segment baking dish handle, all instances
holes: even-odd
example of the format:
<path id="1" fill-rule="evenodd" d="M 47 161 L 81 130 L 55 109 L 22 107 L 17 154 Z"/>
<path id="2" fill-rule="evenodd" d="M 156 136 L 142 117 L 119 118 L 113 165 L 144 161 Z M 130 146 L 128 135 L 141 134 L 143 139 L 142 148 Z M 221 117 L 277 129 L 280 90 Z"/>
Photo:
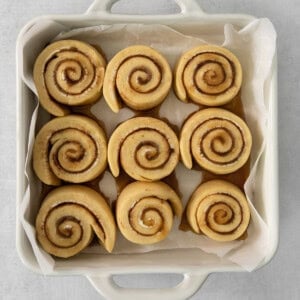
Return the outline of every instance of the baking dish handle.
<path id="1" fill-rule="evenodd" d="M 140 299 L 146 300 L 150 299 L 161 300 L 167 299 L 178 300 L 187 299 L 193 295 L 201 286 L 209 274 L 193 274 L 185 273 L 181 282 L 177 285 L 173 287 L 169 288 L 124 288 L 117 285 L 113 278 L 113 275 L 97 275 L 87 276 L 88 279 L 97 291 L 106 299 L 121 299 L 125 300 Z"/>
<path id="2" fill-rule="evenodd" d="M 86 12 L 86 14 L 104 14 L 102 13 L 108 14 L 112 14 L 111 9 L 114 3 L 118 2 L 120 0 L 95 0 Z M 204 13 L 197 0 L 174 0 L 180 8 L 181 12 L 181 14 L 185 15 L 196 14 L 204 14 Z"/>

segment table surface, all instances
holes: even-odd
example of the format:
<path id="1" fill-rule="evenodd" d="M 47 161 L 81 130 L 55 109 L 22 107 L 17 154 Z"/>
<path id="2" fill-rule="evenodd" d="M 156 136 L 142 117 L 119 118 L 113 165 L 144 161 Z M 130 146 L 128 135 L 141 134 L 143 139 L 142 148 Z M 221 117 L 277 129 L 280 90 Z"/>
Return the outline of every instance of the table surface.
<path id="1" fill-rule="evenodd" d="M 280 212 L 280 243 L 276 256 L 268 265 L 257 271 L 250 273 L 225 273 L 211 274 L 201 288 L 191 299 L 300 299 L 300 242 L 299 235 L 300 201 L 299 197 L 300 159 L 299 155 L 300 143 L 299 119 L 300 113 L 299 93 L 298 93 L 300 66 L 300 0 L 283 1 L 277 0 L 201 0 L 201 6 L 207 13 L 243 13 L 270 18 L 276 28 L 278 34 L 279 88 L 279 128 Z M 32 273 L 23 266 L 17 255 L 15 248 L 15 193 L 16 187 L 15 166 L 15 149 L 16 145 L 15 132 L 16 115 L 15 84 L 15 44 L 18 32 L 26 22 L 34 17 L 46 14 L 64 14 L 83 13 L 92 1 L 72 0 L 35 1 L 31 0 L 1 0 L 0 17 L 1 34 L 0 39 L 1 50 L 0 95 L 1 107 L 0 130 L 0 167 L 1 207 L 0 216 L 1 222 L 0 263 L 0 299 L 84 299 L 102 299 L 90 284 L 84 277 L 46 277 Z M 172 0 L 123 0 L 113 8 L 117 12 L 148 13 L 167 13 L 174 12 L 178 9 Z M 123 286 L 156 287 L 172 286 L 178 282 L 178 277 L 174 275 L 121 276 L 117 282 Z"/>

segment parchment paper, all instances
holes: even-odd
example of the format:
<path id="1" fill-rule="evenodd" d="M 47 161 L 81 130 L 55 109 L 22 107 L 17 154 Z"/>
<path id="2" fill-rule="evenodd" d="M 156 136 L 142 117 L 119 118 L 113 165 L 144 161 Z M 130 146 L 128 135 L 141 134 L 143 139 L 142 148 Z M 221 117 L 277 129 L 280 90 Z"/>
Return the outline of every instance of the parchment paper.
<path id="1" fill-rule="evenodd" d="M 27 33 L 23 41 L 23 60 L 21 66 L 24 83 L 36 94 L 32 76 L 32 67 L 35 59 L 46 43 L 54 39 L 76 39 L 100 46 L 109 60 L 120 50 L 130 45 L 143 44 L 153 47 L 165 55 L 172 68 L 182 52 L 194 46 L 205 43 L 213 43 L 222 45 L 233 51 L 237 56 L 242 64 L 244 77 L 241 93 L 247 121 L 253 136 L 253 147 L 251 157 L 251 173 L 244 187 L 251 210 L 251 221 L 248 231 L 248 236 L 246 240 L 221 243 L 210 240 L 204 236 L 178 230 L 179 220 L 175 220 L 173 229 L 165 240 L 157 244 L 146 246 L 141 246 L 128 242 L 119 232 L 113 254 L 145 252 L 162 249 L 185 248 L 199 248 L 206 252 L 218 255 L 236 263 L 246 270 L 251 271 L 262 261 L 268 252 L 269 236 L 268 227 L 255 208 L 254 204 L 264 199 L 256 199 L 254 191 L 262 183 L 257 181 L 257 168 L 264 145 L 267 122 L 267 111 L 265 95 L 266 82 L 270 79 L 273 58 L 275 52 L 276 34 L 272 25 L 267 19 L 258 19 L 239 31 L 229 24 L 225 24 L 223 34 L 217 38 L 213 35 L 197 36 L 184 35 L 166 26 L 134 24 L 126 25 L 109 25 L 70 30 L 61 25 L 54 22 L 46 21 L 38 27 L 31 28 Z M 39 206 L 40 184 L 32 170 L 32 149 L 35 133 L 40 123 L 44 123 L 46 118 L 38 107 L 37 99 L 32 99 L 37 105 L 31 119 L 26 169 L 29 184 L 20 207 L 19 215 L 36 257 L 43 272 L 48 273 L 52 271 L 55 266 L 55 259 L 41 249 L 35 238 L 34 220 Z M 160 116 L 164 117 L 180 128 L 184 119 L 191 113 L 197 110 L 199 106 L 184 103 L 176 99 L 172 91 L 160 108 Z M 103 99 L 93 106 L 92 111 L 106 126 L 107 136 L 111 134 L 116 125 L 135 114 L 125 107 L 117 114 L 113 114 Z M 184 207 L 192 193 L 201 181 L 202 175 L 200 171 L 187 170 L 180 162 L 176 169 L 176 173 Z M 116 184 L 114 178 L 106 171 L 100 183 L 100 188 L 104 195 L 109 199 L 110 203 L 116 199 Z M 105 253 L 101 246 L 92 244 L 84 252 Z"/>

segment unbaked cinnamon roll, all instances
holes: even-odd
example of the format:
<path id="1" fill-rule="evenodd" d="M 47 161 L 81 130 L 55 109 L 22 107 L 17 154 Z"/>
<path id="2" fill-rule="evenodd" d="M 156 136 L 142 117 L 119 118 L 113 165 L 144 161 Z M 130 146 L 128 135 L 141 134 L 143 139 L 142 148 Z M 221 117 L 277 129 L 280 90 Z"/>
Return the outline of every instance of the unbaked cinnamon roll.
<path id="1" fill-rule="evenodd" d="M 44 200 L 38 213 L 36 220 L 36 231 L 38 240 L 45 251 L 55 256 L 66 258 L 76 255 L 90 244 L 95 234 L 103 246 L 108 252 L 112 251 L 115 243 L 116 235 L 116 225 L 110 208 L 103 197 L 98 193 L 92 189 L 84 186 L 76 185 L 70 185 L 57 188 L 49 193 Z"/>
<path id="2" fill-rule="evenodd" d="M 41 181 L 49 185 L 60 185 L 61 180 L 74 183 L 80 183 L 90 181 L 100 175 L 105 169 L 107 162 L 107 143 L 105 134 L 102 128 L 95 121 L 85 116 L 73 115 L 68 116 L 56 118 L 45 124 L 39 132 L 36 137 L 33 150 L 33 167 L 36 174 Z"/>
<path id="3" fill-rule="evenodd" d="M 83 42 L 74 40 L 61 40 L 51 44 L 44 49 L 38 57 L 35 63 L 33 72 L 34 80 L 37 90 L 40 103 L 50 114 L 57 116 L 63 116 L 70 113 L 69 106 L 78 106 L 92 103 L 100 99 L 104 77 L 106 62 L 105 58 L 92 46 Z"/>
<path id="4" fill-rule="evenodd" d="M 211 239 L 222 242 L 231 241 L 238 239 L 246 232 L 250 219 L 250 209 L 246 198 L 243 192 L 236 186 L 228 182 L 221 180 L 213 180 L 202 184 L 196 189 L 188 203 L 186 212 L 188 221 L 194 232 L 200 234 L 204 234 Z"/>
<path id="5" fill-rule="evenodd" d="M 233 53 L 224 48 L 212 45 L 201 45 L 186 52 L 181 56 L 177 63 L 175 70 L 175 79 L 174 86 L 177 97 L 184 102 L 190 100 L 196 103 L 209 106 L 217 106 L 225 104 L 232 100 L 238 93 L 241 87 L 242 81 L 242 69 L 239 61 Z"/>
<path id="6" fill-rule="evenodd" d="M 134 243 L 141 244 L 151 244 L 156 243 L 166 238 L 172 227 L 174 216 L 181 217 L 182 213 L 182 204 L 178 196 L 173 189 L 163 182 L 135 182 L 126 186 L 119 195 L 116 206 L 116 218 L 119 229 L 126 239 Z"/>
<path id="7" fill-rule="evenodd" d="M 215 108 L 209 108 L 197 112 L 187 119 L 182 128 L 180 136 L 180 149 L 182 161 L 187 168 L 191 169 L 193 164 L 193 159 L 203 168 L 216 174 L 229 174 L 241 168 L 246 162 L 250 155 L 252 143 L 251 133 L 245 122 L 240 118 L 227 110 Z"/>
<path id="8" fill-rule="evenodd" d="M 137 180 L 146 181 L 151 181 L 158 180 L 169 175 L 175 168 L 179 159 L 179 146 L 177 137 L 173 130 L 163 121 L 149 117 L 137 117 L 128 120 L 118 126 L 111 136 L 108 145 L 108 162 L 112 173 L 115 177 L 119 176 L 120 170 L 119 163 L 128 175 Z"/>
<path id="9" fill-rule="evenodd" d="M 172 85 L 172 73 L 169 65 L 165 58 L 157 51 L 147 46 L 139 45 L 135 45 L 124 49 L 117 53 L 108 64 L 105 76 L 103 91 L 104 97 L 112 111 L 118 112 L 122 106 L 122 101 L 131 108 L 137 110 L 144 110 L 152 108 L 160 104 L 166 97 Z"/>

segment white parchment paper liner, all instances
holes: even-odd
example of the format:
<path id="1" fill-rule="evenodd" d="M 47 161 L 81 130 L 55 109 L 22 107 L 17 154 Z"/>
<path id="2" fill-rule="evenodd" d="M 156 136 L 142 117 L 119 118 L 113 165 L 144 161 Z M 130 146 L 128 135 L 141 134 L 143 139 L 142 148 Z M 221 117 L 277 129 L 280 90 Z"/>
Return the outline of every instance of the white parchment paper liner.
<path id="1" fill-rule="evenodd" d="M 252 220 L 248 229 L 248 238 L 243 241 L 236 241 L 224 243 L 215 242 L 203 236 L 198 236 L 191 232 L 183 232 L 178 230 L 179 220 L 175 221 L 173 229 L 167 238 L 160 243 L 148 246 L 141 246 L 133 244 L 124 239 L 119 232 L 113 253 L 134 253 L 177 248 L 199 248 L 206 252 L 225 258 L 239 265 L 246 270 L 251 271 L 264 259 L 268 250 L 268 227 L 253 205 L 256 201 L 254 191 L 260 183 L 256 181 L 257 167 L 260 161 L 260 156 L 264 149 L 264 142 L 267 123 L 267 107 L 265 107 L 264 85 L 271 75 L 272 62 L 275 52 L 276 34 L 272 25 L 267 19 L 257 19 L 239 31 L 229 24 L 224 25 L 224 31 L 220 36 L 208 35 L 198 37 L 184 35 L 166 26 L 133 24 L 127 25 L 107 25 L 78 29 L 69 31 L 63 26 L 51 21 L 45 21 L 37 26 L 33 26 L 26 34 L 23 40 L 23 62 L 21 63 L 23 79 L 27 86 L 36 94 L 32 76 L 32 69 L 34 61 L 40 51 L 53 39 L 78 39 L 101 47 L 109 60 L 120 50 L 130 45 L 137 44 L 144 44 L 155 48 L 165 55 L 172 68 L 182 52 L 194 46 L 205 43 L 212 43 L 222 45 L 231 50 L 236 54 L 242 64 L 244 76 L 242 90 L 242 99 L 248 124 L 253 136 L 253 145 L 251 161 L 251 173 L 244 187 L 250 205 Z M 41 185 L 32 171 L 32 149 L 36 129 L 39 123 L 44 123 L 46 119 L 38 108 L 38 103 L 31 119 L 26 167 L 26 175 L 29 180 L 29 184 L 20 207 L 19 216 L 39 264 L 44 273 L 51 273 L 55 267 L 55 259 L 41 249 L 35 238 L 34 221 L 40 204 L 39 199 Z M 180 128 L 184 119 L 191 113 L 197 110 L 198 106 L 191 104 L 186 104 L 176 99 L 172 91 L 160 108 L 160 116 L 165 117 Z M 92 112 L 105 123 L 108 137 L 117 124 L 135 114 L 125 107 L 117 114 L 112 113 L 103 99 L 93 106 Z M 201 181 L 201 172 L 186 169 L 180 162 L 176 170 L 184 207 L 192 193 Z M 106 172 L 100 184 L 101 191 L 112 203 L 116 198 L 116 184 L 110 173 Z M 91 253 L 105 253 L 101 246 L 93 245 L 84 251 Z"/>

